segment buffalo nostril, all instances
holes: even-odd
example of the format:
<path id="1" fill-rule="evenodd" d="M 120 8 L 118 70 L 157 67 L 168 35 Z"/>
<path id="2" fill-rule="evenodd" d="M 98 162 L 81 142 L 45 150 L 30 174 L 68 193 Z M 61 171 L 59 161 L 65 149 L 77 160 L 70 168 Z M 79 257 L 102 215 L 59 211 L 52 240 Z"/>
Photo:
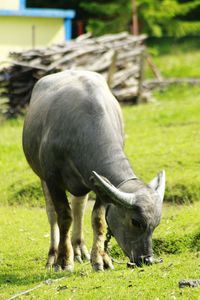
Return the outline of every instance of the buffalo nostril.
<path id="1" fill-rule="evenodd" d="M 153 263 L 153 257 L 151 256 L 146 256 L 148 257 L 144 257 L 144 263 L 148 265 L 152 265 Z"/>
<path id="2" fill-rule="evenodd" d="M 148 265 L 152 265 L 154 260 L 152 256 L 141 256 L 136 259 L 135 260 L 135 264 L 136 262 L 137 266 L 142 266 L 144 264 Z"/>

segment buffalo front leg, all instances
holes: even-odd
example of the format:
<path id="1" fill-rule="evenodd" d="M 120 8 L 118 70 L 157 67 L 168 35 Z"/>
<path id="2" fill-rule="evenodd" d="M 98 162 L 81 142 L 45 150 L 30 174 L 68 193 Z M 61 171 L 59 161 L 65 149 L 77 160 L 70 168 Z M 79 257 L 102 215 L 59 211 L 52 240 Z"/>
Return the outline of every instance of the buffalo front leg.
<path id="1" fill-rule="evenodd" d="M 76 197 L 72 195 L 71 198 L 71 205 L 73 218 L 72 233 L 72 242 L 74 253 L 74 259 L 81 263 L 82 263 L 82 259 L 86 258 L 84 259 L 90 260 L 90 255 L 85 245 L 83 231 L 83 225 L 85 208 L 87 203 L 88 198 L 88 194 L 82 197 Z"/>
<path id="2" fill-rule="evenodd" d="M 49 249 L 47 262 L 46 264 L 46 268 L 50 268 L 51 267 L 56 263 L 58 251 L 59 237 L 59 229 L 57 221 L 57 216 L 54 205 L 47 186 L 45 181 L 40 182 L 42 183 L 43 192 L 45 197 L 46 206 L 46 210 L 50 227 L 50 245 Z"/>
<path id="3" fill-rule="evenodd" d="M 106 227 L 105 214 L 105 208 L 102 204 L 100 200 L 97 198 L 93 209 L 92 216 L 93 237 L 93 244 L 91 254 L 91 262 L 92 266 L 95 271 L 103 271 L 105 267 L 106 268 L 110 268 L 112 269 L 114 268 L 111 260 L 107 253 L 104 251 L 105 231 Z"/>
<path id="4" fill-rule="evenodd" d="M 70 227 L 72 222 L 72 218 L 71 209 L 69 205 L 68 201 L 66 197 L 65 191 L 61 189 L 54 184 L 51 184 L 47 182 L 46 185 L 48 189 L 49 194 L 51 198 L 56 212 L 57 218 L 57 222 L 59 230 L 59 235 L 58 252 L 56 261 L 54 265 L 55 265 L 55 270 L 59 270 L 60 269 L 64 270 L 73 271 L 74 264 L 74 260 L 73 249 L 71 244 L 70 231 Z"/>

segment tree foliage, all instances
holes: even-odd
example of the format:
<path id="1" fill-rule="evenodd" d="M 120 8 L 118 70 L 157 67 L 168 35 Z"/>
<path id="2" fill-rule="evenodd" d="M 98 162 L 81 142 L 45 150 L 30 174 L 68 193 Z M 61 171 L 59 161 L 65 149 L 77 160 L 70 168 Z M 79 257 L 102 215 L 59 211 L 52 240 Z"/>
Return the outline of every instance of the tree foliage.
<path id="1" fill-rule="evenodd" d="M 180 37 L 182 36 L 200 34 L 200 23 L 198 19 L 190 19 L 186 17 L 192 12 L 200 8 L 200 0 L 186 1 L 185 2 L 176 0 L 161 0 L 157 1 L 151 0 L 138 0 L 138 10 L 139 18 L 141 22 L 142 31 L 146 32 L 150 35 L 160 37 L 164 35 Z"/>
<path id="2" fill-rule="evenodd" d="M 182 37 L 180 36 L 199 34 L 200 32 L 200 24 L 199 20 L 191 17 L 191 12 L 198 10 L 200 7 L 200 0 L 185 1 L 183 0 L 137 0 L 137 9 L 140 26 L 140 30 L 147 33 L 151 36 L 160 37 L 164 35 Z M 101 0 L 94 2 L 81 2 L 81 6 L 87 11 L 89 12 L 90 16 L 87 29 L 94 32 L 96 34 L 101 34 L 107 32 L 116 32 L 122 30 L 127 30 L 131 22 L 132 6 L 130 0 L 105 1 Z M 190 18 L 186 17 L 190 14 Z"/>
<path id="3" fill-rule="evenodd" d="M 114 0 L 110 1 L 100 0 L 99 1 L 91 2 L 85 1 L 81 2 L 81 7 L 90 14 L 90 16 L 87 27 L 87 31 L 92 31 L 95 35 L 99 35 L 105 33 L 116 33 L 124 30 L 128 30 L 128 26 L 131 20 L 131 16 L 130 1 L 124 0 Z"/>
<path id="4" fill-rule="evenodd" d="M 199 18 L 200 0 L 135 0 L 137 4 L 137 10 L 139 21 L 140 32 L 144 32 L 152 36 L 160 37 L 166 35 L 180 37 L 188 35 L 200 35 L 200 22 Z M 89 1 L 83 0 L 60 0 L 56 1 L 50 0 L 46 1 L 42 0 L 27 0 L 28 5 L 34 7 L 64 8 L 69 9 L 71 8 L 76 10 L 76 17 L 85 21 L 86 19 L 86 31 L 92 31 L 94 35 L 100 35 L 106 33 L 114 33 L 126 30 L 130 30 L 132 17 L 132 0 L 94 0 Z"/>

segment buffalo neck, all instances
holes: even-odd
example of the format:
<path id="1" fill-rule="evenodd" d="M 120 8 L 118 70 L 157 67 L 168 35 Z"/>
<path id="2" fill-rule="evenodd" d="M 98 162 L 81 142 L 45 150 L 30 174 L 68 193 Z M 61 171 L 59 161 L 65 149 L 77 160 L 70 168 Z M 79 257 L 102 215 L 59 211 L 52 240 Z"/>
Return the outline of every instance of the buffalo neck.
<path id="1" fill-rule="evenodd" d="M 118 187 L 121 191 L 129 193 L 137 193 L 138 190 L 142 191 L 146 190 L 147 186 L 146 185 L 143 181 L 136 177 L 134 178 L 130 178 L 130 180 L 127 180 L 121 183 Z"/>
<path id="2" fill-rule="evenodd" d="M 137 178 L 132 169 L 128 160 L 123 151 L 117 150 L 112 150 L 107 157 L 102 159 L 100 165 L 98 161 L 98 165 L 94 166 L 94 171 L 108 179 L 113 185 L 117 187 L 118 186 L 122 183 L 125 182 L 130 179 Z"/>

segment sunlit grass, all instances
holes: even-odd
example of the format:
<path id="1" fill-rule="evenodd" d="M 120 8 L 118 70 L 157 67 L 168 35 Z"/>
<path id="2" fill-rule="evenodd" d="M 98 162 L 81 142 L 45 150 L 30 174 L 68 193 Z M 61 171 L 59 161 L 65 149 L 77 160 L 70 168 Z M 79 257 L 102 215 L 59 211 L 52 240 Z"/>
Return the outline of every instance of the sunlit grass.
<path id="1" fill-rule="evenodd" d="M 49 241 L 49 228 L 46 215 L 45 210 L 36 208 L 30 209 L 19 207 L 0 207 L 0 216 L 1 239 L 0 260 L 1 265 L 0 280 L 0 299 L 7 299 L 12 295 L 17 293 L 42 284 L 42 286 L 37 290 L 30 292 L 26 299 L 68 299 L 71 297 L 74 299 L 157 299 L 171 299 L 171 295 L 181 299 L 198 299 L 198 288 L 180 290 L 178 286 L 178 282 L 183 279 L 196 279 L 200 278 L 199 259 L 196 252 L 200 250 L 199 246 L 191 249 L 190 240 L 184 243 L 184 247 L 180 247 L 180 238 L 193 237 L 200 230 L 198 221 L 200 217 L 200 204 L 199 202 L 191 206 L 180 207 L 176 206 L 164 207 L 163 212 L 163 218 L 155 233 L 155 242 L 161 240 L 165 242 L 165 248 L 159 243 L 154 245 L 155 250 L 162 256 L 165 262 L 149 267 L 137 268 L 133 270 L 125 268 L 127 259 L 122 256 L 116 258 L 121 264 L 114 263 L 115 267 L 115 271 L 106 271 L 102 273 L 96 273 L 92 271 L 90 264 L 84 263 L 83 265 L 75 264 L 75 271 L 73 274 L 63 273 L 56 273 L 53 271 L 46 271 L 44 267 L 45 265 Z M 85 232 L 86 242 L 89 248 L 91 248 L 92 240 L 92 231 L 90 223 L 91 211 L 92 207 L 90 204 L 86 211 L 85 224 Z M 57 279 L 62 277 L 64 278 L 49 285 L 42 283 L 48 279 Z M 178 250 L 176 255 L 172 255 L 166 254 L 177 247 Z M 111 244 L 116 245 L 116 243 L 113 239 Z"/>
<path id="2" fill-rule="evenodd" d="M 200 46 L 200 42 L 198 37 L 194 38 L 186 38 L 178 40 L 172 38 L 154 39 L 150 39 L 147 44 L 148 44 L 148 51 L 151 55 L 152 61 L 157 67 L 160 71 L 162 76 L 167 78 L 174 77 L 200 77 L 200 68 L 198 67 L 200 64 L 200 51 L 199 53 Z M 152 72 L 147 63 L 146 66 L 146 71 L 145 73 L 147 78 L 153 76 Z"/>
<path id="3" fill-rule="evenodd" d="M 34 174 L 26 162 L 23 152 L 22 147 L 22 132 L 23 118 L 16 119 L 4 121 L 2 121 L 0 125 L 0 203 L 2 204 L 6 203 L 11 204 L 26 204 L 27 201 L 29 206 L 34 205 L 36 206 L 41 205 L 41 201 L 39 201 L 41 196 L 41 191 L 39 185 L 39 181 Z"/>

